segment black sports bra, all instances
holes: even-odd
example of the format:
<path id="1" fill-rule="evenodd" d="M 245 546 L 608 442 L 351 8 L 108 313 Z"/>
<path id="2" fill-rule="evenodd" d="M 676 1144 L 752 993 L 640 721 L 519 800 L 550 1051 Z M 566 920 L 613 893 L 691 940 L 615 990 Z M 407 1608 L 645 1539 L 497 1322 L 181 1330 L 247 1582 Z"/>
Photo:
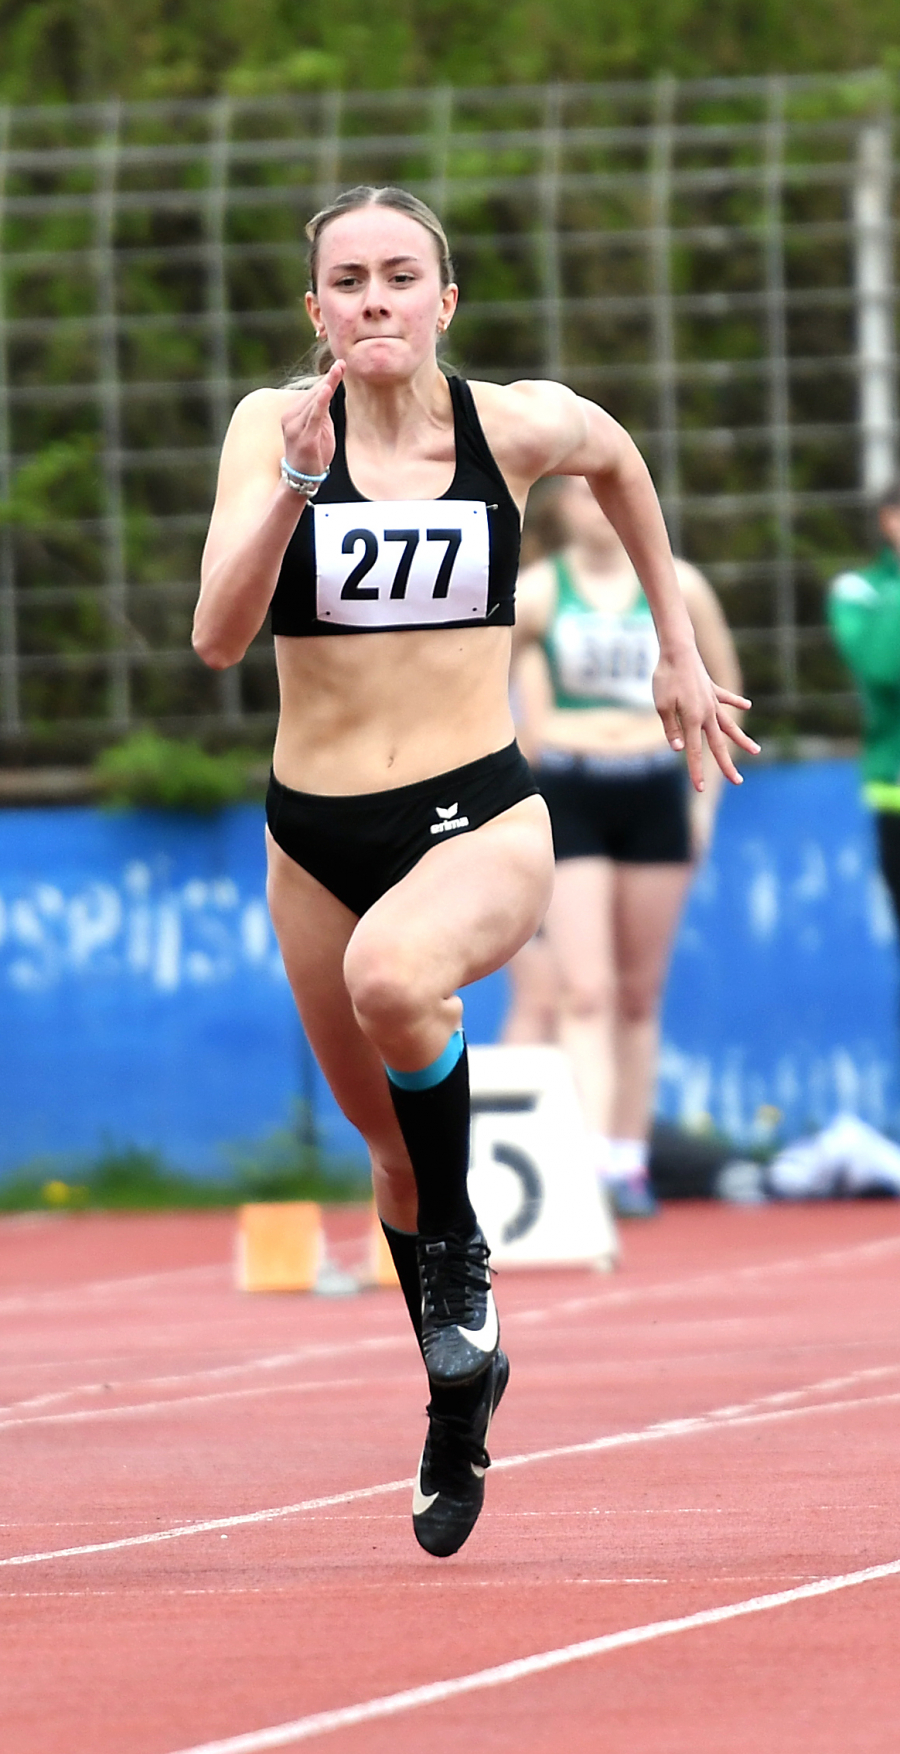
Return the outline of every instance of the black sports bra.
<path id="1" fill-rule="evenodd" d="M 346 407 L 344 385 L 339 385 L 330 404 L 337 444 L 329 475 L 313 503 L 307 504 L 286 549 L 271 606 L 272 632 L 279 636 L 300 637 L 401 630 L 514 624 L 520 533 L 519 512 L 487 444 L 468 382 L 448 377 L 454 420 L 456 467 L 451 487 L 438 500 L 368 501 L 354 487 L 346 463 Z"/>

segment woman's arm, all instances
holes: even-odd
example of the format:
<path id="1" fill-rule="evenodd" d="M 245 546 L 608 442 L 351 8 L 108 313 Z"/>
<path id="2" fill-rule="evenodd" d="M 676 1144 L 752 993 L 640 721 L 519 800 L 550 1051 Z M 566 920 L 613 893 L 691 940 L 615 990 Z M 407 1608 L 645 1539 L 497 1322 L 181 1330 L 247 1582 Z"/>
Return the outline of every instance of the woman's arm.
<path id="1" fill-rule="evenodd" d="M 193 645 L 199 656 L 212 668 L 221 669 L 239 662 L 261 626 L 275 589 L 284 552 L 308 500 L 281 481 L 280 458 L 285 455 L 294 468 L 309 474 L 321 474 L 334 455 L 334 434 L 328 406 L 344 369 L 337 363 L 315 388 L 286 399 L 282 391 L 262 390 L 250 394 L 236 409 L 223 446 L 215 503 L 201 565 L 201 588 L 194 619 Z"/>
<path id="2" fill-rule="evenodd" d="M 660 645 L 660 660 L 654 676 L 654 697 L 671 747 L 685 750 L 692 782 L 698 791 L 703 791 L 703 735 L 723 775 L 736 784 L 741 784 L 726 739 L 753 753 L 758 747 L 743 731 L 726 708 L 746 708 L 750 702 L 709 678 L 697 649 L 694 631 L 678 582 L 662 513 L 647 467 L 630 437 L 606 412 L 556 383 L 519 383 L 504 391 L 495 445 L 493 429 L 488 435 L 498 461 L 511 478 L 525 483 L 547 474 L 583 474 L 623 543 L 638 573 L 655 621 Z M 490 419 L 491 398 L 484 407 Z"/>
<path id="3" fill-rule="evenodd" d="M 722 685 L 736 697 L 742 694 L 742 675 L 733 639 L 717 596 L 703 574 L 688 562 L 678 559 L 675 563 L 676 573 L 694 630 L 699 652 L 708 673 L 720 678 Z M 692 843 L 695 856 L 701 858 L 711 841 L 724 776 L 706 746 L 704 750 L 704 792 L 693 794 L 691 808 Z"/>

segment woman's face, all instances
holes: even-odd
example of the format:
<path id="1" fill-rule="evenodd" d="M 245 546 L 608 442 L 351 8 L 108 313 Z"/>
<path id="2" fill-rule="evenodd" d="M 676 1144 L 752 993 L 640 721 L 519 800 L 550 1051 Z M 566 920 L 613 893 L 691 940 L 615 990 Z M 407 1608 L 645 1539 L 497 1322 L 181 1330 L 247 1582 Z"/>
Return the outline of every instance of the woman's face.
<path id="1" fill-rule="evenodd" d="M 334 357 L 346 361 L 348 374 L 373 381 L 408 379 L 434 352 L 437 337 L 448 325 L 458 301 L 455 285 L 442 290 L 436 241 L 418 221 L 389 207 L 369 206 L 349 212 L 330 222 L 321 233 L 317 290 L 306 297 L 307 310 L 318 333 L 324 331 Z"/>

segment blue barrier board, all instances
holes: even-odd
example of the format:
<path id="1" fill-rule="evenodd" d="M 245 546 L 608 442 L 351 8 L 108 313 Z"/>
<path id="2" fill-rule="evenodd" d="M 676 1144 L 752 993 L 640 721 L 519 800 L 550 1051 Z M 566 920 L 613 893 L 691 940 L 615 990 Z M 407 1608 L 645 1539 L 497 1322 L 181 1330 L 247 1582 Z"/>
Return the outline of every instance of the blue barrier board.
<path id="1" fill-rule="evenodd" d="M 205 820 L 149 810 L 116 815 L 88 807 L 0 811 L 0 1176 L 40 1158 L 134 1145 L 158 1151 L 176 1168 L 206 1176 L 227 1170 L 230 1147 L 253 1144 L 295 1124 L 298 1100 L 312 1098 L 318 1137 L 328 1153 L 361 1158 L 359 1138 L 338 1112 L 302 1037 L 266 908 L 261 810 L 241 805 Z M 895 1128 L 898 1108 L 895 945 L 890 903 L 874 867 L 871 825 L 859 802 L 856 769 L 847 761 L 756 770 L 724 801 L 714 847 L 695 883 L 675 950 L 666 1001 L 660 1084 L 660 1110 L 690 1120 L 706 1115 L 738 1139 L 753 1139 L 767 1123 L 759 1111 L 776 1106 L 788 1136 L 849 1107 L 880 1127 Z M 495 1040 L 506 1003 L 505 978 L 500 974 L 467 990 L 466 1027 L 472 1041 Z"/>

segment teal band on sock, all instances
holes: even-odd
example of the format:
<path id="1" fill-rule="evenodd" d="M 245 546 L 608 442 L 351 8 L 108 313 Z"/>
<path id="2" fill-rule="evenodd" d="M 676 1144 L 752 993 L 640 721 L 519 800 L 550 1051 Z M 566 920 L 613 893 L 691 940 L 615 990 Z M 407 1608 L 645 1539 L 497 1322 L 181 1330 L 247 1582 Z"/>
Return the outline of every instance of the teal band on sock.
<path id="1" fill-rule="evenodd" d="M 452 1072 L 462 1054 L 465 1044 L 464 1034 L 460 1028 L 451 1036 L 445 1048 L 435 1061 L 421 1070 L 410 1072 L 398 1071 L 386 1065 L 385 1069 L 389 1080 L 399 1088 L 409 1091 L 423 1091 L 439 1084 Z"/>

